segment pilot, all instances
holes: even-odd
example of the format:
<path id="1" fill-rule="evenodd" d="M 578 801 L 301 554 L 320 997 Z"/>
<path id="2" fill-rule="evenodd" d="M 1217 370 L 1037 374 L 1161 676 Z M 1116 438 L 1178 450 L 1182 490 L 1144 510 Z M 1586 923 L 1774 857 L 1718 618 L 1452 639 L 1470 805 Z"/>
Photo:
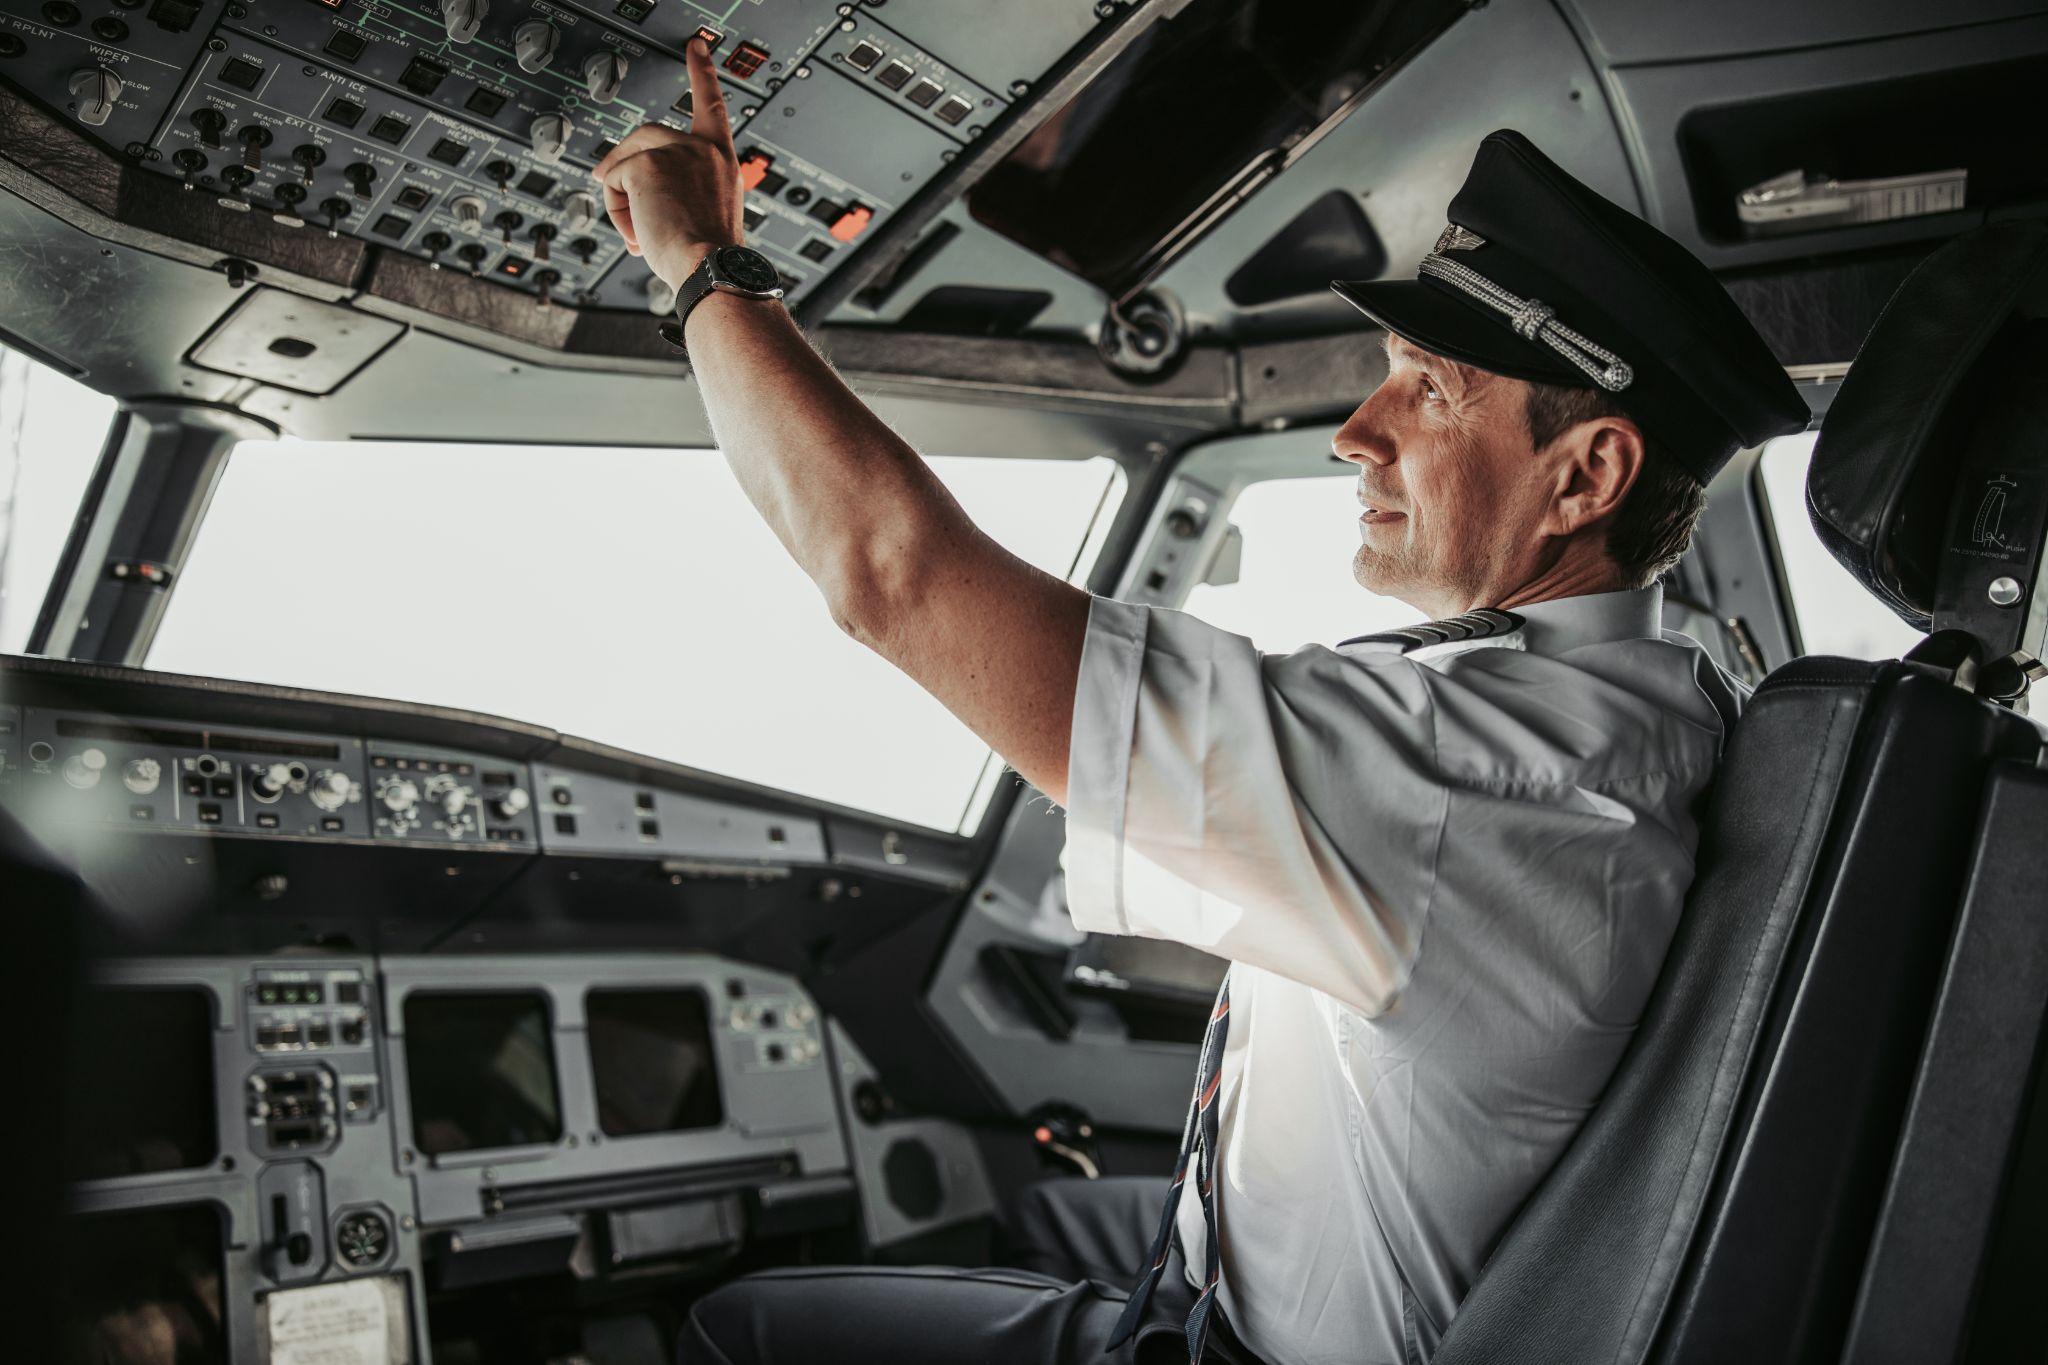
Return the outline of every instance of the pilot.
<path id="1" fill-rule="evenodd" d="M 596 169 L 625 241 L 688 300 L 683 332 L 717 440 L 745 491 L 847 630 L 930 691 L 1068 814 L 1070 908 L 1082 929 L 1176 939 L 1232 962 L 1206 1033 L 1177 1168 L 1167 1182 L 1067 1181 L 1028 1190 L 1022 1228 L 1033 1269 L 802 1268 L 743 1278 L 700 1299 L 683 1329 L 685 1360 L 713 1362 L 1054 1362 L 1204 1359 L 1289 1364 L 1427 1361 L 1503 1230 L 1593 1109 L 1644 1008 L 1694 870 L 1698 810 L 1743 693 L 1692 640 L 1661 629 L 1659 577 L 1687 548 L 1710 480 L 1737 449 L 1805 426 L 1808 410 L 1769 350 L 1708 271 L 1677 244 L 1576 182 L 1515 131 L 1486 137 L 1416 280 L 1334 286 L 1387 333 L 1388 378 L 1345 420 L 1332 445 L 1358 472 L 1356 581 L 1436 620 L 1278 657 L 1185 614 L 1095 598 L 1024 563 L 979 532 L 911 448 L 861 405 L 777 304 L 701 286 L 708 256 L 742 240 L 742 198 L 727 118 L 706 53 L 691 52 L 693 131 L 642 127 Z"/>

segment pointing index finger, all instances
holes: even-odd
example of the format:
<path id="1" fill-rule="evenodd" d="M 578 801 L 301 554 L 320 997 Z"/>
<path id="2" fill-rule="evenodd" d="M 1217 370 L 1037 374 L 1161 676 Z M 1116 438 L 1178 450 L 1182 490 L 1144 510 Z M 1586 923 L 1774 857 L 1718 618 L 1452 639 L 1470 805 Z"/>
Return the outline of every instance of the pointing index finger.
<path id="1" fill-rule="evenodd" d="M 728 151 L 732 151 L 732 135 L 728 112 L 712 60 L 710 45 L 704 39 L 692 37 L 686 48 L 686 61 L 692 92 L 692 116 L 691 131 L 720 145 Z"/>

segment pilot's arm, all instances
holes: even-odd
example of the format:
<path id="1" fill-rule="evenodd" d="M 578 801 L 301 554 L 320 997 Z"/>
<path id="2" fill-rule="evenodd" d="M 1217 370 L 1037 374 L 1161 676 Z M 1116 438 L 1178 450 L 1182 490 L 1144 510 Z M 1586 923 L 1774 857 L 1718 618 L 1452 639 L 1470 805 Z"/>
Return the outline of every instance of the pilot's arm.
<path id="1" fill-rule="evenodd" d="M 981 532 L 913 450 L 875 416 L 819 357 L 781 306 L 714 292 L 688 313 L 686 340 L 716 440 L 754 506 L 823 594 L 841 626 L 924 686 L 1019 772 L 1056 801 L 1065 800 L 1072 706 L 1089 606 L 1088 594 L 1027 564 Z M 611 215 L 629 246 L 673 286 L 688 276 L 710 249 L 741 242 L 743 200 L 727 113 L 708 52 L 695 40 L 687 49 L 695 115 L 691 134 L 649 124 L 620 142 L 597 168 Z"/>
<path id="2" fill-rule="evenodd" d="M 1447 684 L 1400 657 L 1369 665 L 1323 649 L 1267 660 L 1246 640 L 1183 615 L 1099 600 L 1022 562 L 977 529 L 920 458 L 850 392 L 778 305 L 713 292 L 688 313 L 686 338 L 717 440 L 750 498 L 850 631 L 934 694 L 1028 780 L 1070 809 L 1070 901 L 1083 928 L 1176 939 L 1302 981 L 1370 1013 L 1384 1007 L 1405 981 L 1432 883 L 1445 799 L 1436 759 L 1434 692 Z M 707 53 L 694 42 L 689 53 L 696 123 L 691 135 L 652 125 L 627 137 L 596 169 L 625 241 L 672 284 L 687 277 L 711 248 L 740 241 L 742 193 L 722 99 Z M 1354 860 L 1371 851 L 1369 880 Z"/>

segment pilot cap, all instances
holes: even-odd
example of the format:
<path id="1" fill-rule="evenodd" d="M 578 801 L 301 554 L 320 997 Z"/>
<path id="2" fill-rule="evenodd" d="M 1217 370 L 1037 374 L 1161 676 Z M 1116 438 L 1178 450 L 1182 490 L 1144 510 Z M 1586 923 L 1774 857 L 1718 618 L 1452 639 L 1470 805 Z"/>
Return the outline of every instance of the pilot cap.
<path id="1" fill-rule="evenodd" d="M 1810 410 L 1769 348 L 1708 269 L 1666 235 L 1577 182 L 1516 131 L 1501 129 L 1483 140 L 1466 181 L 1448 208 L 1449 223 L 1412 281 L 1333 281 L 1332 288 L 1381 326 L 1420 347 L 1481 369 L 1525 380 L 1603 389 L 1659 447 L 1704 485 L 1737 450 L 1807 426 Z"/>

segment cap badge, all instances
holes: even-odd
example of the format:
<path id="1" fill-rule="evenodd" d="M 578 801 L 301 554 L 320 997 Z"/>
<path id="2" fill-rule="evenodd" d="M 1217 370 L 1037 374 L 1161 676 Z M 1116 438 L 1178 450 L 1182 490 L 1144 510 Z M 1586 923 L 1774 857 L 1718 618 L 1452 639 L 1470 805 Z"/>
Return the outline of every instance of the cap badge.
<path id="1" fill-rule="evenodd" d="M 1434 250 L 1439 253 L 1450 250 L 1468 250 L 1486 245 L 1486 239 L 1473 231 L 1453 223 L 1446 225 L 1436 242 Z"/>

